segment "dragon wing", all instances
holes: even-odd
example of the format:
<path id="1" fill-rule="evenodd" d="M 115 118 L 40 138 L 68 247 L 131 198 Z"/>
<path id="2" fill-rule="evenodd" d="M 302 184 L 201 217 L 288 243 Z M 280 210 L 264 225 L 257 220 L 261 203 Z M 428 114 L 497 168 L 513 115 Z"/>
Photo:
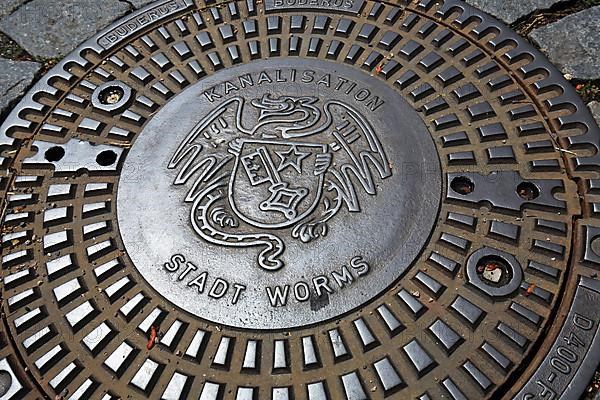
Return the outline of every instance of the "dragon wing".
<path id="1" fill-rule="evenodd" d="M 234 247 L 262 247 L 257 259 L 260 268 L 271 271 L 283 268 L 283 263 L 280 258 L 284 250 L 284 245 L 280 238 L 268 233 L 237 231 L 239 224 L 236 218 L 228 212 L 226 193 L 231 173 L 232 165 L 227 166 L 236 158 L 233 154 L 240 142 L 236 141 L 240 133 L 252 135 L 253 131 L 242 128 L 242 117 L 244 99 L 238 97 L 230 99 L 212 111 L 193 128 L 174 154 L 169 163 L 168 168 L 178 170 L 174 183 L 176 185 L 185 185 L 191 182 L 185 202 L 192 203 L 190 214 L 190 221 L 197 234 L 209 243 Z"/>
<path id="2" fill-rule="evenodd" d="M 326 103 L 325 108 L 330 124 L 329 130 L 335 141 L 329 145 L 334 154 L 335 161 L 329 170 L 328 189 L 336 191 L 340 200 L 347 205 L 348 209 L 353 212 L 360 211 L 356 188 L 360 187 L 367 193 L 374 196 L 377 192 L 375 174 L 384 180 L 393 174 L 386 154 L 380 141 L 371 125 L 362 115 L 349 105 L 336 100 L 332 100 Z"/>
<path id="3" fill-rule="evenodd" d="M 202 188 L 209 184 L 214 179 L 216 175 L 232 158 L 223 147 L 241 131 L 247 133 L 241 126 L 241 121 L 244 102 L 242 98 L 237 97 L 229 100 L 213 110 L 194 127 L 178 147 L 168 164 L 168 169 L 177 169 L 178 172 L 173 184 L 178 186 L 187 184 L 189 180 L 193 178 L 194 182 L 184 201 L 193 202 L 198 195 L 202 192 Z"/>

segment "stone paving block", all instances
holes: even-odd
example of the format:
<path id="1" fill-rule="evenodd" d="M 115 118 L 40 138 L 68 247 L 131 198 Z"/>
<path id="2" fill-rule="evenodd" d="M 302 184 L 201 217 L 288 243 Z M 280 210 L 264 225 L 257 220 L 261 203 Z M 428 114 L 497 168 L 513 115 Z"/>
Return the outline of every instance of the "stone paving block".
<path id="1" fill-rule="evenodd" d="M 466 2 L 484 11 L 509 24 L 511 24 L 520 18 L 528 15 L 538 10 L 550 8 L 552 6 L 560 2 L 560 0 L 466 0 Z"/>
<path id="2" fill-rule="evenodd" d="M 0 18 L 1 18 L 9 14 L 16 9 L 22 4 L 26 1 L 24 0 L 0 0 Z"/>
<path id="3" fill-rule="evenodd" d="M 46 0 L 34 0 L 23 5 L 15 12 L 0 21 L 0 30 L 12 38 L 22 47 L 33 56 L 52 58 L 66 55 L 86 39 L 128 11 L 129 5 L 118 0 L 106 0 L 102 1 L 88 0 L 66 0 L 62 1 Z"/>
<path id="4" fill-rule="evenodd" d="M 600 5 L 569 16 L 549 25 L 533 30 L 530 35 L 531 39 L 539 45 L 542 51 L 546 53 L 551 62 L 561 69 L 563 73 L 571 74 L 573 78 L 586 80 L 600 78 L 600 72 L 598 68 L 598 61 L 600 57 Z"/>
<path id="5" fill-rule="evenodd" d="M 587 105 L 596 121 L 600 126 L 600 102 L 596 101 L 592 101 Z M 598 397 L 597 400 L 600 400 L 600 397 Z"/>
<path id="6" fill-rule="evenodd" d="M 158 0 L 129 0 L 129 4 L 130 2 L 137 10 L 137 8 L 141 8 L 153 2 L 154 2 Z"/>
<path id="7" fill-rule="evenodd" d="M 21 61 L 14 61 L 0 58 L 0 112 L 3 112 L 10 102 L 20 97 L 32 82 L 37 71 L 41 68 L 41 64 L 33 62 Z"/>

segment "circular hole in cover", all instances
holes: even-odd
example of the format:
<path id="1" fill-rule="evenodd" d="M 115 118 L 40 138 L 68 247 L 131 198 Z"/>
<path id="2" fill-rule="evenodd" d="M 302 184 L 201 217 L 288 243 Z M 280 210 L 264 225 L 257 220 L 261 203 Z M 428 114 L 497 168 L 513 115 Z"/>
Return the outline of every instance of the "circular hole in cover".
<path id="1" fill-rule="evenodd" d="M 467 195 L 473 192 L 475 186 L 472 180 L 464 176 L 460 176 L 453 179 L 451 183 L 451 188 L 456 192 L 462 195 Z"/>
<path id="2" fill-rule="evenodd" d="M 540 194 L 538 187 L 534 184 L 530 182 L 521 182 L 517 187 L 517 193 L 522 199 L 530 201 L 536 199 Z"/>
<path id="3" fill-rule="evenodd" d="M 1 397 L 7 394 L 10 389 L 12 385 L 12 377 L 10 373 L 4 370 L 0 370 L 0 397 Z"/>
<path id="4" fill-rule="evenodd" d="M 501 257 L 492 255 L 485 256 L 480 259 L 477 264 L 477 272 L 485 283 L 495 286 L 503 286 L 510 282 L 512 278 L 512 271 L 507 261 Z"/>
<path id="5" fill-rule="evenodd" d="M 102 104 L 107 105 L 113 105 L 119 102 L 123 98 L 124 94 L 123 89 L 117 86 L 111 86 L 102 90 L 99 95 L 99 99 Z"/>
<path id="6" fill-rule="evenodd" d="M 101 152 L 97 155 L 96 161 L 99 165 L 104 166 L 109 166 L 115 163 L 117 158 L 117 154 L 114 151 L 110 150 L 106 150 Z"/>
<path id="7" fill-rule="evenodd" d="M 54 162 L 60 161 L 64 156 L 65 155 L 65 151 L 63 147 L 59 146 L 55 146 L 50 148 L 45 152 L 45 158 L 47 161 Z"/>

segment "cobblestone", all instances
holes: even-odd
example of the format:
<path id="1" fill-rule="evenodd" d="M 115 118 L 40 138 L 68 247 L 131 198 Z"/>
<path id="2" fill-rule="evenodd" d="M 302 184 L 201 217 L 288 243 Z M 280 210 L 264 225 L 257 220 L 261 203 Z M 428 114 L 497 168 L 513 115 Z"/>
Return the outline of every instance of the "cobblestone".
<path id="1" fill-rule="evenodd" d="M 588 107 L 592 113 L 593 116 L 598 124 L 600 125 L 600 102 L 594 101 L 593 101 L 588 104 Z M 600 400 L 600 393 L 599 395 L 597 400 Z"/>
<path id="2" fill-rule="evenodd" d="M 137 8 L 141 8 L 157 0 L 129 0 L 130 3 L 137 9 Z"/>
<path id="3" fill-rule="evenodd" d="M 48 58 L 54 58 L 66 55 L 86 39 L 113 21 L 129 11 L 129 4 L 116 0 L 65 0 L 61 1 L 49 0 L 34 0 L 23 5 L 16 11 L 0 20 L 0 30 L 14 40 L 30 54 L 35 57 Z"/>
<path id="4" fill-rule="evenodd" d="M 561 1 L 559 0 L 465 0 L 470 4 L 492 15 L 506 23 L 511 24 L 521 18 L 541 9 L 547 9 Z"/>
<path id="5" fill-rule="evenodd" d="M 41 68 L 41 64 L 33 62 L 8 60 L 0 58 L 0 113 L 3 113 L 12 101 L 22 96 L 27 88 L 30 86 L 34 79 L 35 75 Z"/>
<path id="6" fill-rule="evenodd" d="M 600 72 L 598 66 L 598 60 L 600 60 L 600 5 L 566 17 L 552 24 L 533 30 L 530 36 L 533 41 L 540 46 L 541 50 L 546 53 L 551 62 L 560 68 L 563 73 L 572 75 L 574 79 L 587 80 L 595 80 L 600 78 Z"/>
<path id="7" fill-rule="evenodd" d="M 24 0 L 0 0 L 0 18 L 4 17 L 4 16 L 8 15 L 26 1 Z"/>

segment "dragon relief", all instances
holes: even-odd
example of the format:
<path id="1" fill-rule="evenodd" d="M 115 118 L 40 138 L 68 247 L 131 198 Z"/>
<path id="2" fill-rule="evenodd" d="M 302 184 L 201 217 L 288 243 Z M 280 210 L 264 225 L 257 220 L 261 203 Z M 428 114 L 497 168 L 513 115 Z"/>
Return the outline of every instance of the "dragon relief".
<path id="1" fill-rule="evenodd" d="M 256 247 L 260 249 L 257 261 L 260 267 L 269 271 L 277 271 L 285 265 L 281 259 L 285 249 L 282 233 L 306 243 L 327 235 L 329 221 L 345 206 L 349 212 L 361 212 L 357 190 L 361 188 L 370 195 L 377 195 L 375 175 L 383 180 L 391 176 L 392 172 L 385 152 L 371 125 L 356 109 L 338 100 L 329 100 L 320 105 L 317 97 L 272 96 L 267 94 L 248 103 L 240 96 L 225 101 L 206 116 L 193 128 L 171 158 L 167 168 L 177 171 L 173 184 L 190 188 L 184 200 L 191 205 L 190 219 L 195 232 L 207 242 L 228 247 Z"/>

